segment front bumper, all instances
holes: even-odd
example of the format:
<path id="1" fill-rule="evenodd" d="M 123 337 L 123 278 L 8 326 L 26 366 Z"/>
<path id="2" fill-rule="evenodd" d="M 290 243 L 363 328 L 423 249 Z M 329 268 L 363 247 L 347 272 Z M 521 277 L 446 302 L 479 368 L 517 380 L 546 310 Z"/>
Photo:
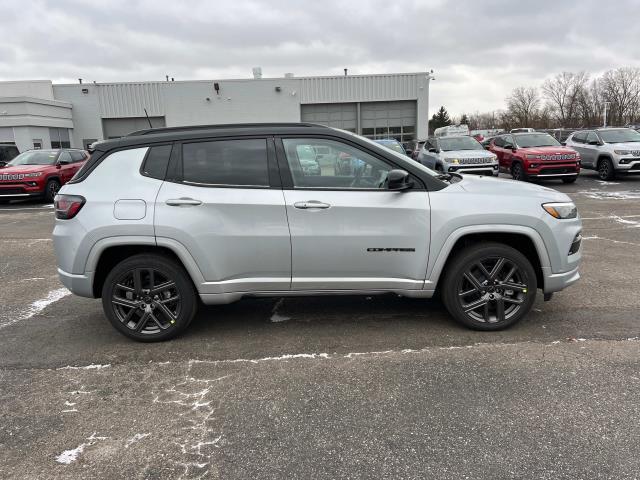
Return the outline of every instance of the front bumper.
<path id="1" fill-rule="evenodd" d="M 36 197 L 44 196 L 44 185 L 40 185 L 39 183 L 34 181 L 35 182 L 5 183 L 0 183 L 0 199 L 10 200 L 15 199 L 26 199 Z"/>
<path id="2" fill-rule="evenodd" d="M 579 165 L 575 163 L 538 163 L 532 162 L 526 166 L 526 175 L 531 178 L 567 178 L 579 176 L 580 169 Z"/>
<path id="3" fill-rule="evenodd" d="M 625 173 L 636 174 L 640 173 L 640 158 L 624 158 L 624 157 L 619 160 L 617 165 L 615 169 L 616 173 Z M 626 163 L 621 163 L 624 161 Z"/>
<path id="4" fill-rule="evenodd" d="M 567 272 L 559 273 L 552 273 L 550 267 L 542 267 L 544 282 L 543 293 L 552 293 L 560 291 L 575 283 L 580 279 L 579 268 L 577 265 L 575 268 Z"/>
<path id="5" fill-rule="evenodd" d="M 73 293 L 79 296 L 91 298 L 95 298 L 93 294 L 93 272 L 85 272 L 85 274 L 72 274 L 58 268 L 58 273 L 61 283 Z"/>
<path id="6" fill-rule="evenodd" d="M 448 165 L 445 171 L 465 174 L 466 173 L 480 174 L 491 175 L 497 176 L 499 172 L 499 168 L 498 164 L 492 164 L 480 165 Z"/>

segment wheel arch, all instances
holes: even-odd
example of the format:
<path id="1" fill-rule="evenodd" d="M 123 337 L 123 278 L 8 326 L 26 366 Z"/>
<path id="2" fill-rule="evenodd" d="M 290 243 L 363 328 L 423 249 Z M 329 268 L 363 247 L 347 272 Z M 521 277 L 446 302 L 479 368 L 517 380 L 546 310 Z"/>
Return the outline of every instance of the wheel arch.
<path id="1" fill-rule="evenodd" d="M 104 239 L 93 247 L 87 261 L 85 271 L 93 272 L 92 281 L 92 291 L 94 298 L 99 298 L 107 275 L 116 264 L 134 255 L 141 254 L 157 254 L 172 259 L 184 268 L 198 292 L 200 284 L 204 283 L 204 278 L 196 263 L 186 249 L 180 244 L 172 240 L 165 242 L 150 242 L 148 238 L 138 238 L 114 237 L 109 239 Z"/>
<path id="2" fill-rule="evenodd" d="M 485 242 L 496 242 L 510 246 L 523 253 L 532 264 L 535 271 L 539 288 L 544 288 L 544 267 L 550 267 L 550 261 L 546 248 L 542 239 L 536 231 L 529 227 L 510 225 L 494 225 L 490 226 L 464 227 L 453 232 L 446 240 L 431 268 L 425 288 L 437 290 L 442 280 L 443 274 L 451 260 L 462 250 L 476 243 Z"/>

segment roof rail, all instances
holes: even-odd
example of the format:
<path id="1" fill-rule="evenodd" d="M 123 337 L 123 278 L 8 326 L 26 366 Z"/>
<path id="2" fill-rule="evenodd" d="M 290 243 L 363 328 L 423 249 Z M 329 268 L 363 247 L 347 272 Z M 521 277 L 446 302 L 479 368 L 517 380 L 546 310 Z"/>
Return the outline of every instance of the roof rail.
<path id="1" fill-rule="evenodd" d="M 329 128 L 324 125 L 310 123 L 294 122 L 276 122 L 272 123 L 253 123 L 231 124 L 199 125 L 172 127 L 164 127 L 144 129 L 132 132 L 126 135 L 127 137 L 134 136 L 139 136 L 151 134 L 174 133 L 187 131 L 208 130 L 213 130 L 233 128 L 235 129 L 240 128 L 273 127 L 322 127 Z"/>

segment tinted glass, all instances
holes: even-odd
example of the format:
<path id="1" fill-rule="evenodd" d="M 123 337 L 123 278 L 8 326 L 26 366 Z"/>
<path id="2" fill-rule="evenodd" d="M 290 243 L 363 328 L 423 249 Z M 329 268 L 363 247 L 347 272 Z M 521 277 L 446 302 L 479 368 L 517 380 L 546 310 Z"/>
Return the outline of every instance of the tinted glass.
<path id="1" fill-rule="evenodd" d="M 503 147 L 505 143 L 504 137 L 497 137 L 494 141 L 494 145 L 498 147 Z"/>
<path id="2" fill-rule="evenodd" d="M 208 142 L 188 143 L 183 145 L 182 159 L 183 167 L 183 180 L 186 183 L 212 185 L 248 186 L 269 186 L 268 173 L 267 148 L 265 139 L 246 139 L 244 140 L 224 140 Z"/>
<path id="3" fill-rule="evenodd" d="M 516 141 L 519 148 L 530 148 L 534 147 L 555 146 L 561 146 L 561 144 L 554 138 L 550 135 L 545 133 L 530 133 L 528 134 L 518 134 L 516 137 Z"/>
<path id="4" fill-rule="evenodd" d="M 385 183 L 388 172 L 392 169 L 391 165 L 366 152 L 347 144 L 327 139 L 283 139 L 285 152 L 292 175 L 295 187 L 316 188 L 351 189 L 386 189 Z M 327 152 L 312 158 L 300 154 L 310 150 Z"/>
<path id="5" fill-rule="evenodd" d="M 85 160 L 85 156 L 83 152 L 77 151 L 70 151 L 69 154 L 70 154 L 73 161 L 76 162 L 80 162 Z"/>
<path id="6" fill-rule="evenodd" d="M 17 148 L 13 146 L 0 146 L 0 161 L 4 162 L 8 162 L 17 156 L 19 153 Z"/>
<path id="7" fill-rule="evenodd" d="M 580 132 L 575 134 L 571 137 L 572 141 L 579 143 L 584 143 L 587 135 L 587 132 Z"/>
<path id="8" fill-rule="evenodd" d="M 143 168 L 143 174 L 150 177 L 162 180 L 164 180 L 171 153 L 172 145 L 163 145 L 161 146 L 155 146 L 150 148 L 147 155 Z"/>
<path id="9" fill-rule="evenodd" d="M 73 163 L 71 157 L 69 153 L 65 151 L 64 151 L 62 152 L 61 152 L 58 158 L 58 162 L 65 164 Z"/>
<path id="10" fill-rule="evenodd" d="M 596 133 L 594 132 L 588 132 L 587 136 L 586 137 L 586 143 L 597 142 L 599 142 L 599 139 Z"/>
<path id="11" fill-rule="evenodd" d="M 14 166 L 17 165 L 52 165 L 55 163 L 57 156 L 57 152 L 51 151 L 34 150 L 32 151 L 28 151 L 21 154 L 14 158 L 9 164 Z"/>
<path id="12" fill-rule="evenodd" d="M 599 131 L 600 136 L 604 142 L 609 143 L 638 142 L 640 142 L 640 133 L 635 130 L 625 128 L 620 129 L 604 130 Z"/>
<path id="13" fill-rule="evenodd" d="M 439 138 L 439 142 L 440 146 L 443 151 L 473 150 L 483 150 L 482 145 L 478 141 L 473 138 L 469 136 L 462 136 L 458 137 L 443 137 Z"/>

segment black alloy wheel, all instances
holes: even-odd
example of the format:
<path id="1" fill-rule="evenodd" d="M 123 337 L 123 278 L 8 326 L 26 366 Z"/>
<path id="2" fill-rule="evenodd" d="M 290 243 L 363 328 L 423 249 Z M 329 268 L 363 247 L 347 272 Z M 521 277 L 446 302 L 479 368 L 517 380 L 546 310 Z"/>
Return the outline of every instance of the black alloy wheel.
<path id="1" fill-rule="evenodd" d="M 53 179 L 48 181 L 45 187 L 45 198 L 47 202 L 53 202 L 55 197 L 60 189 L 61 186 L 58 180 Z"/>
<path id="2" fill-rule="evenodd" d="M 516 250 L 506 245 L 489 243 L 473 245 L 455 258 L 446 275 L 443 284 L 443 300 L 449 311 L 457 320 L 471 328 L 479 330 L 498 330 L 516 323 L 529 311 L 534 302 L 537 288 L 535 271 L 526 257 Z"/>
<path id="3" fill-rule="evenodd" d="M 614 169 L 612 163 L 610 159 L 604 158 L 599 161 L 598 166 L 598 175 L 600 179 L 605 181 L 613 179 L 615 175 Z"/>
<path id="4" fill-rule="evenodd" d="M 514 163 L 511 170 L 512 176 L 513 179 L 519 181 L 526 181 L 526 176 L 523 169 L 521 164 L 519 163 Z"/>
<path id="5" fill-rule="evenodd" d="M 194 289 L 184 270 L 171 259 L 153 255 L 137 255 L 118 264 L 107 277 L 103 290 L 103 307 L 110 321 L 120 332 L 133 339 L 141 341 L 153 341 L 164 340 L 175 336 L 188 326 L 195 313 L 196 304 Z"/>

